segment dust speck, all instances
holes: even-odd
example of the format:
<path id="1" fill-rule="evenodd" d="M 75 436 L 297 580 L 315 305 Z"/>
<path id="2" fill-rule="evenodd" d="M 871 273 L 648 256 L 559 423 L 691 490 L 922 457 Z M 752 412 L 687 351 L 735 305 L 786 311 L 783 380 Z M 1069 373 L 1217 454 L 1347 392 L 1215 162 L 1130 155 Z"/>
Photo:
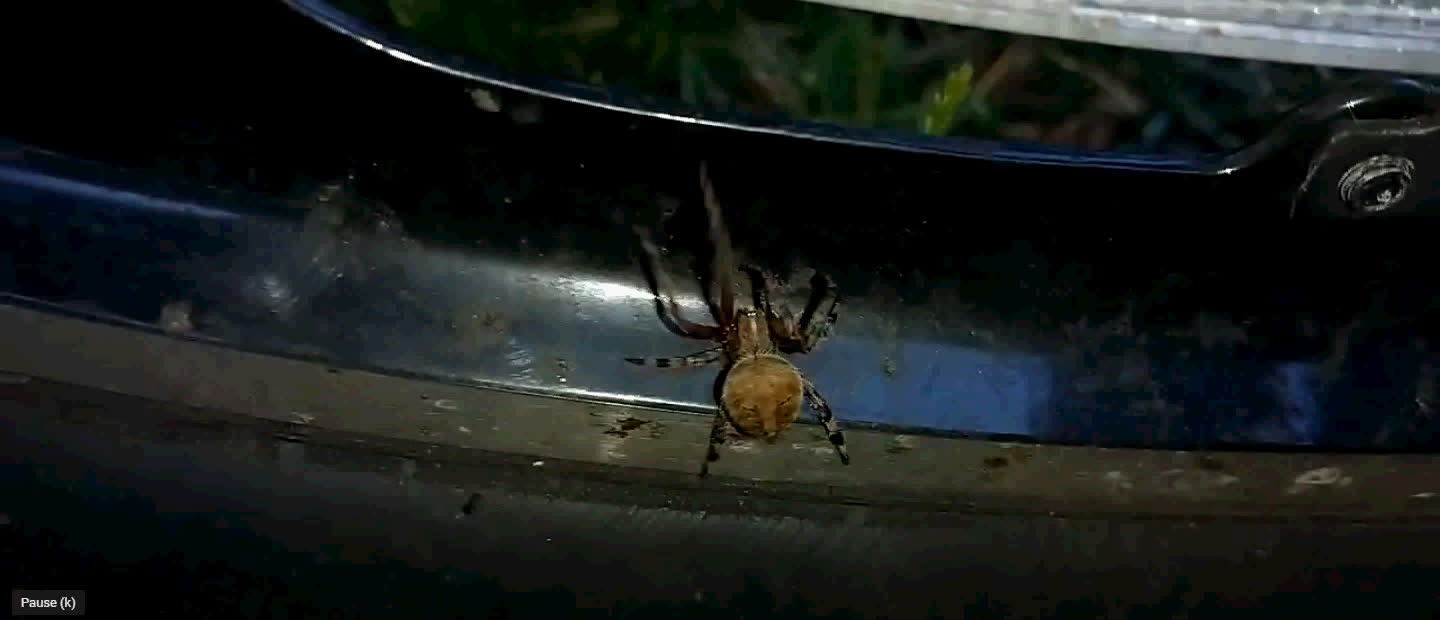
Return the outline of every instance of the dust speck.
<path id="1" fill-rule="evenodd" d="M 1105 474 L 1104 479 L 1114 490 L 1129 490 L 1133 488 L 1133 483 L 1130 478 L 1126 473 L 1119 471 L 1110 471 Z"/>
<path id="2" fill-rule="evenodd" d="M 545 465 L 545 461 L 543 460 L 537 460 L 532 462 L 532 466 L 535 467 L 541 467 Z"/>
<path id="3" fill-rule="evenodd" d="M 899 454 L 908 452 L 913 449 L 913 441 L 909 436 L 897 435 L 890 438 L 886 443 L 885 452 L 892 454 Z"/>
<path id="4" fill-rule="evenodd" d="M 501 105 L 497 97 L 488 90 L 480 88 L 473 88 L 469 90 L 472 101 L 478 109 L 487 112 L 494 113 L 501 111 Z"/>
<path id="5" fill-rule="evenodd" d="M 1342 479 L 1343 475 L 1341 469 L 1334 467 L 1323 467 L 1304 472 L 1295 478 L 1294 483 L 1301 485 L 1328 485 L 1337 483 Z"/>
<path id="6" fill-rule="evenodd" d="M 607 432 L 608 437 L 602 437 L 598 443 L 598 455 L 600 459 L 617 460 L 622 460 L 628 458 L 628 454 L 622 450 L 626 440 L 625 436 Z"/>
<path id="7" fill-rule="evenodd" d="M 792 443 L 791 448 L 798 451 L 807 451 L 819 457 L 826 458 L 830 458 L 833 454 L 833 448 L 827 444 L 822 446 L 818 446 L 813 444 Z M 753 444 L 756 442 L 748 440 L 738 442 L 732 447 L 737 447 L 742 444 Z"/>
<path id="8" fill-rule="evenodd" d="M 162 308 L 159 323 L 162 331 L 168 335 L 175 336 L 189 333 L 195 329 L 191 319 L 192 305 L 188 300 L 170 302 Z"/>
<path id="9" fill-rule="evenodd" d="M 1187 469 L 1183 468 L 1171 469 L 1162 472 L 1157 476 L 1156 481 L 1160 487 L 1173 492 L 1185 494 L 1192 493 L 1209 493 L 1232 485 L 1238 481 L 1238 477 L 1218 471 L 1202 468 L 1196 469 Z"/>
<path id="10" fill-rule="evenodd" d="M 1014 463 L 1022 465 L 1027 463 L 1033 458 L 1035 449 L 1033 446 L 1006 444 L 1007 452 Z"/>
<path id="11" fill-rule="evenodd" d="M 986 469 L 996 469 L 1003 468 L 1009 465 L 1009 459 L 1003 456 L 991 456 L 983 459 L 982 464 Z"/>
<path id="12" fill-rule="evenodd" d="M 471 434 L 472 431 L 467 427 L 463 426 L 458 426 L 457 429 L 460 432 L 466 434 Z"/>
<path id="13" fill-rule="evenodd" d="M 1296 477 L 1291 485 L 1287 490 L 1287 494 L 1295 494 L 1314 487 L 1341 486 L 1348 486 L 1353 480 L 1349 477 L 1344 475 L 1341 469 L 1337 467 L 1322 467 L 1303 472 Z"/>
<path id="14" fill-rule="evenodd" d="M 660 422 L 627 416 L 612 422 L 603 433 L 615 437 L 624 438 L 629 437 L 632 431 L 645 430 L 650 438 L 660 438 L 664 433 L 664 427 Z"/>
<path id="15" fill-rule="evenodd" d="M 461 507 L 461 513 L 465 515 L 472 515 L 478 507 L 481 499 L 479 493 L 471 493 L 467 500 Z"/>
<path id="16" fill-rule="evenodd" d="M 506 344 L 509 340 L 510 322 L 504 314 L 491 311 L 463 311 L 456 314 L 450 322 L 450 328 L 456 337 L 455 344 L 460 350 L 488 349 L 497 348 Z"/>
<path id="17" fill-rule="evenodd" d="M 756 446 L 750 441 L 742 439 L 728 442 L 726 447 L 732 451 L 741 452 L 753 452 L 756 450 Z M 798 449 L 804 448 L 799 444 L 795 444 L 791 447 Z"/>
<path id="18" fill-rule="evenodd" d="M 1202 455 L 1197 458 L 1197 464 L 1201 469 L 1214 472 L 1225 470 L 1224 463 L 1215 457 L 1210 455 Z"/>

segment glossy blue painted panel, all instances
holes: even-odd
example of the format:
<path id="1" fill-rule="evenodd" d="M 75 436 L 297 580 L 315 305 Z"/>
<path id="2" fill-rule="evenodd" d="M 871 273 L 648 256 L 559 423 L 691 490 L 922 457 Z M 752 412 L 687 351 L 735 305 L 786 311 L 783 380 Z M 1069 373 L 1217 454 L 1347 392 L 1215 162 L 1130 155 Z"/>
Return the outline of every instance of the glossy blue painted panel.
<path id="1" fill-rule="evenodd" d="M 349 217 L 338 198 L 300 212 L 260 201 L 243 210 L 217 196 L 183 197 L 144 191 L 145 181 L 121 176 L 102 181 L 62 161 L 32 156 L 0 166 L 5 292 L 81 313 L 158 327 L 165 305 L 186 301 L 196 331 L 186 334 L 239 346 L 328 359 L 337 364 L 426 376 L 490 387 L 586 399 L 626 402 L 709 412 L 716 367 L 672 370 L 639 368 L 620 361 L 627 356 L 685 354 L 706 346 L 671 334 L 660 323 L 639 269 L 602 269 L 575 253 L 483 252 L 433 244 L 411 237 L 380 215 L 361 230 L 337 226 Z M 1322 359 L 1287 361 L 1254 360 L 1223 346 L 1190 351 L 1138 345 L 1136 336 L 1122 332 L 1093 346 L 1061 348 L 967 345 L 944 341 L 945 326 L 905 323 L 915 310 L 857 297 L 846 301 L 835 336 L 796 362 L 815 380 L 847 423 L 1073 443 L 1173 446 L 1207 445 L 1384 448 L 1425 448 L 1430 436 L 1392 430 L 1415 422 L 1416 385 L 1383 384 L 1363 373 L 1341 376 Z M 1400 355 L 1383 343 L 1353 348 L 1346 368 L 1364 367 L 1388 356 L 1391 370 L 1431 372 L 1423 349 Z M 1355 406 L 1389 415 L 1356 421 Z M 692 294 L 682 305 L 702 317 L 703 305 Z"/>

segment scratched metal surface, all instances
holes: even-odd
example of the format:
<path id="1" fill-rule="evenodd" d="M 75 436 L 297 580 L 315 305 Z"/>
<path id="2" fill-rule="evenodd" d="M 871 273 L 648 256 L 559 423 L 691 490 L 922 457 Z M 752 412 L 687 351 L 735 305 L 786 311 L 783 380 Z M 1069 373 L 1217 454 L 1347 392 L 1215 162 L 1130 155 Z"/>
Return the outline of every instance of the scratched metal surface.
<path id="1" fill-rule="evenodd" d="M 1214 175 L 1213 162 L 1018 149 L 964 142 L 951 154 L 858 149 L 774 132 L 766 136 L 674 117 L 635 115 L 499 90 L 499 112 L 475 105 L 477 83 L 374 52 L 278 6 L 228 14 L 237 34 L 183 31 L 133 37 L 83 68 L 96 81 L 80 84 L 39 78 L 0 95 L 0 135 L 108 164 L 93 167 L 13 147 L 0 158 L 0 285 L 13 299 L 250 348 L 326 359 L 332 363 L 541 394 L 648 404 L 699 413 L 710 412 L 713 370 L 655 371 L 624 364 L 624 356 L 688 354 L 704 345 L 668 334 L 654 314 L 633 249 L 632 222 L 655 226 L 670 249 L 674 281 L 691 283 L 698 161 L 708 158 L 740 252 L 800 283 L 814 266 L 832 273 L 848 297 L 836 335 L 798 363 L 829 397 L 846 424 L 1108 445 L 1429 449 L 1437 446 L 1435 271 L 1427 266 L 1434 223 L 1303 225 L 1288 221 L 1290 198 L 1304 171 L 1255 163 Z M 131 93 L 97 108 L 85 96 L 96 91 Z M 271 45 L 245 48 L 245 32 L 267 31 Z M 190 58 L 207 69 L 175 79 Z M 692 283 L 685 306 L 699 309 Z"/>

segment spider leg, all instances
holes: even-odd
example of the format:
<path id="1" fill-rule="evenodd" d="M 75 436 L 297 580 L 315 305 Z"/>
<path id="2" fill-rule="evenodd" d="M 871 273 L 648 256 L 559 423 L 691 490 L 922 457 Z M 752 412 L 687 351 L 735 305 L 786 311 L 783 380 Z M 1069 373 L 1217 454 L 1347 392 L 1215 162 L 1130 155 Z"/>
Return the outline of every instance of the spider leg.
<path id="1" fill-rule="evenodd" d="M 668 328 L 681 335 L 695 339 L 714 340 L 719 336 L 720 329 L 715 326 L 691 322 L 685 318 L 673 294 L 674 288 L 665 273 L 660 267 L 660 254 L 647 229 L 637 225 L 633 227 L 646 257 L 643 267 L 655 301 L 657 313 Z M 669 314 L 665 313 L 668 305 Z"/>
<path id="2" fill-rule="evenodd" d="M 700 366 L 712 363 L 722 359 L 724 354 L 722 346 L 717 346 L 688 355 L 671 357 L 651 358 L 625 358 L 625 361 L 638 365 L 662 368 L 671 368 Z"/>
<path id="3" fill-rule="evenodd" d="M 715 413 L 707 445 L 707 450 L 698 475 L 703 478 L 708 475 L 709 463 L 719 460 L 719 446 L 724 443 L 728 421 L 723 410 Z"/>
<path id="4" fill-rule="evenodd" d="M 818 418 L 825 430 L 829 440 L 835 448 L 842 463 L 848 465 L 850 460 L 843 432 L 840 428 L 828 404 L 811 381 L 804 379 L 804 394 L 810 406 L 817 414 Z"/>
<path id="5" fill-rule="evenodd" d="M 817 271 L 812 278 L 813 294 L 799 321 L 800 350 L 807 353 L 812 350 L 829 335 L 838 318 L 840 299 L 838 289 L 829 276 Z M 816 313 L 820 313 L 820 320 L 816 320 Z"/>
<path id="6" fill-rule="evenodd" d="M 748 264 L 739 268 L 751 277 L 753 302 L 765 316 L 772 337 L 784 352 L 799 352 L 801 343 L 800 334 L 797 328 L 793 315 L 787 307 L 782 306 L 777 310 L 770 301 L 770 291 L 775 288 L 773 275 L 760 267 Z"/>
<path id="7" fill-rule="evenodd" d="M 706 164 L 702 161 L 699 174 L 704 203 L 707 213 L 709 235 L 713 251 L 711 259 L 711 286 L 718 289 L 718 304 L 719 316 L 715 317 L 720 324 L 728 324 L 735 319 L 735 305 L 732 275 L 735 269 L 733 249 L 715 193 L 708 175 Z"/>

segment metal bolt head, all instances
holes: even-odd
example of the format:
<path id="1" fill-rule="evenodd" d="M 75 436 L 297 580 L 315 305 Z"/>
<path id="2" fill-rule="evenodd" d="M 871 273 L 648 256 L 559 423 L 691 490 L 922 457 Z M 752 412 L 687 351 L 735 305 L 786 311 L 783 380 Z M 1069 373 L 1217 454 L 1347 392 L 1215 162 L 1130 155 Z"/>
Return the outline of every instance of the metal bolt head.
<path id="1" fill-rule="evenodd" d="M 1405 157 L 1388 155 L 1376 155 L 1351 166 L 1341 177 L 1338 188 L 1341 199 L 1352 212 L 1365 213 L 1377 213 L 1387 210 L 1400 203 L 1412 183 L 1415 163 Z"/>

